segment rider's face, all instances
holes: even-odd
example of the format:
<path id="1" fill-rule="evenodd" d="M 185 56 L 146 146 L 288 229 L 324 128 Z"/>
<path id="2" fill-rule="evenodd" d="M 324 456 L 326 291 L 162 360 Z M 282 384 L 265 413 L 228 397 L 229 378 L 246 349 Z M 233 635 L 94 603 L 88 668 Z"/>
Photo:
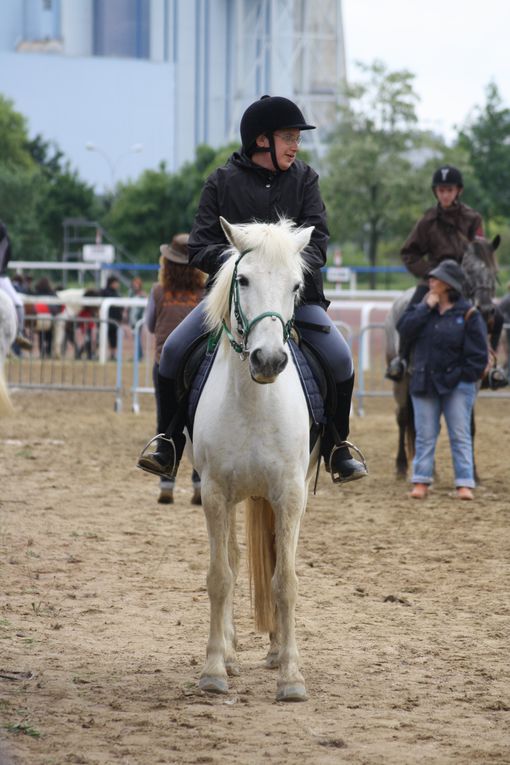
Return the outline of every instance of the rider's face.
<path id="1" fill-rule="evenodd" d="M 451 207 L 452 205 L 460 194 L 460 188 L 455 185 L 442 185 L 442 184 L 435 187 L 435 193 L 439 203 L 444 209 Z"/>
<path id="2" fill-rule="evenodd" d="M 294 162 L 299 150 L 300 130 L 288 128 L 279 130 L 273 133 L 274 139 L 276 157 L 278 168 L 282 171 L 288 170 Z M 252 157 L 252 161 L 271 170 L 275 170 L 270 153 L 255 153 Z M 266 135 L 262 135 L 257 138 L 257 145 L 261 147 L 265 147 L 269 148 L 269 140 Z"/>

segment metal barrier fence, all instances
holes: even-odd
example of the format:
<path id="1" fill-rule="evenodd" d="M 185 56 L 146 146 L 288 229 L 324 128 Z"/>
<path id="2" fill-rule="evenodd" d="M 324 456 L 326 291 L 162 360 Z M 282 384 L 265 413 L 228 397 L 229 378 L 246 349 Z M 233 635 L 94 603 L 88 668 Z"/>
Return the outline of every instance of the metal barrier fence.
<path id="1" fill-rule="evenodd" d="M 6 379 L 10 387 L 46 390 L 101 392 L 113 393 L 115 398 L 114 409 L 119 413 L 122 409 L 123 369 L 123 358 L 125 327 L 113 321 L 92 316 L 65 319 L 50 315 L 38 315 L 25 317 L 25 331 L 34 344 L 31 352 L 15 350 L 6 361 Z M 98 364 L 99 340 L 103 327 L 107 334 L 109 327 L 115 328 L 117 340 L 116 354 L 113 364 Z"/>
<path id="2" fill-rule="evenodd" d="M 358 346 L 357 371 L 357 385 L 354 392 L 354 396 L 357 403 L 356 410 L 361 417 L 365 414 L 364 401 L 368 398 L 376 398 L 393 397 L 393 383 L 385 379 L 384 374 L 386 366 L 385 351 L 385 323 L 371 323 L 361 328 L 357 336 Z M 510 399 L 510 386 L 497 391 L 485 390 L 480 390 L 477 398 L 500 399 Z M 367 371 L 365 353 L 370 353 L 370 364 Z M 504 324 L 505 329 L 510 329 L 510 324 Z M 382 336 L 380 340 L 375 337 L 376 333 Z"/>
<path id="3" fill-rule="evenodd" d="M 124 379 L 132 373 L 132 384 L 130 388 L 132 412 L 140 413 L 140 395 L 154 395 L 152 376 L 154 353 L 154 336 L 145 329 L 143 318 L 138 321 L 132 332 L 128 326 L 101 317 L 69 318 L 47 315 L 43 316 L 26 316 L 26 327 L 34 342 L 34 349 L 29 353 L 11 354 L 6 363 L 6 376 L 9 386 L 16 388 L 113 393 L 114 397 L 114 410 L 119 413 L 123 410 Z M 350 325 L 341 321 L 335 321 L 336 326 L 342 331 L 352 351 L 357 372 L 354 398 L 357 413 L 363 417 L 365 400 L 371 398 L 392 398 L 394 385 L 384 377 L 386 364 L 384 323 L 372 323 L 362 326 L 356 334 Z M 117 350 L 115 360 L 108 363 L 102 356 L 106 351 L 106 343 L 101 351 L 101 339 L 107 336 L 109 326 L 117 327 Z M 497 391 L 482 390 L 479 397 L 494 399 L 510 399 L 510 387 Z M 52 337 L 51 345 L 45 345 L 46 335 Z M 126 354 L 132 351 L 132 361 Z"/>

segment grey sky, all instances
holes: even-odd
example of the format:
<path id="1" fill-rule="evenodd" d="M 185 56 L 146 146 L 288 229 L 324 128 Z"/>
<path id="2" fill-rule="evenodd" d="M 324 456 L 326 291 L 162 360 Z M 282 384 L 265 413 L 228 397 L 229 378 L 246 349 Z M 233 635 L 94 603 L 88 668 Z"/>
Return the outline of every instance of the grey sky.
<path id="1" fill-rule="evenodd" d="M 370 63 L 376 58 L 382 60 L 392 70 L 407 68 L 416 75 L 415 90 L 420 97 L 417 112 L 421 126 L 434 129 L 449 139 L 453 136 L 453 127 L 463 123 L 472 109 L 485 104 L 485 88 L 491 80 L 495 81 L 505 105 L 510 108 L 510 0 L 378 0 L 343 0 L 342 4 L 348 73 L 349 80 L 355 80 L 360 75 L 354 64 L 355 60 Z"/>

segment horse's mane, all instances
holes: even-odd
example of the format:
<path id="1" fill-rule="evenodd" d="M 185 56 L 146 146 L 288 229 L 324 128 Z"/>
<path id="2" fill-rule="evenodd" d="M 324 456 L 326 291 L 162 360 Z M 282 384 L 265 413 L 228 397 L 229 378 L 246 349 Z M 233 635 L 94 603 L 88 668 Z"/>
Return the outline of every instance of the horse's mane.
<path id="1" fill-rule="evenodd" d="M 293 221 L 283 218 L 277 223 L 260 223 L 256 222 L 236 225 L 241 231 L 244 250 L 256 250 L 258 259 L 269 268 L 281 268 L 296 272 L 296 278 L 301 279 L 304 271 L 308 270 L 308 266 L 300 256 L 296 254 L 295 234 L 300 230 Z M 231 246 L 226 251 L 227 259 L 221 267 L 215 278 L 213 286 L 207 296 L 205 302 L 205 313 L 206 325 L 210 331 L 216 331 L 229 314 L 229 308 L 230 288 L 236 261 L 239 253 L 235 247 Z"/>

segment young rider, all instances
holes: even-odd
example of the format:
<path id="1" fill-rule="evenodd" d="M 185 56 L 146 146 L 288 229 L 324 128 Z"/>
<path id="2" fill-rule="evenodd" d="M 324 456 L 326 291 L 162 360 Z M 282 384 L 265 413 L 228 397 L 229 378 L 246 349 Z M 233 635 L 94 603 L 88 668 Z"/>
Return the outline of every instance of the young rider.
<path id="1" fill-rule="evenodd" d="M 19 294 L 15 289 L 7 272 L 7 268 L 11 255 L 11 248 L 10 241 L 5 224 L 0 219 L 0 288 L 9 295 L 14 304 L 17 318 L 17 323 L 18 331 L 14 342 L 21 348 L 28 350 L 32 350 L 32 342 L 23 334 L 24 326 L 24 305 Z"/>
<path id="2" fill-rule="evenodd" d="M 402 261 L 409 271 L 420 280 L 409 305 L 420 302 L 428 291 L 427 279 L 429 272 L 445 259 L 452 259 L 461 264 L 467 245 L 477 236 L 483 236 L 483 224 L 481 214 L 459 201 L 464 187 L 461 173 L 457 168 L 450 165 L 444 165 L 436 170 L 432 179 L 432 191 L 437 200 L 436 206 L 428 209 L 414 227 L 401 250 Z M 406 370 L 409 350 L 409 345 L 401 340 L 399 355 L 392 359 L 386 372 L 386 377 L 395 381 L 401 380 Z"/>
<path id="3" fill-rule="evenodd" d="M 227 163 L 212 173 L 205 183 L 189 241 L 190 264 L 204 271 L 212 278 L 225 260 L 228 243 L 220 225 L 220 215 L 235 224 L 253 221 L 276 222 L 283 216 L 294 221 L 297 226 L 314 226 L 310 242 L 302 254 L 308 267 L 302 300 L 296 311 L 296 322 L 303 336 L 317 352 L 325 366 L 329 367 L 335 381 L 337 404 L 323 440 L 323 455 L 335 482 L 345 482 L 364 477 L 367 473 L 365 466 L 351 455 L 345 442 L 349 431 L 349 419 L 354 378 L 352 357 L 347 343 L 326 313 L 328 303 L 323 292 L 321 268 L 326 263 L 326 250 L 329 236 L 326 220 L 326 211 L 319 189 L 317 172 L 297 158 L 302 131 L 312 129 L 295 103 L 286 98 L 264 96 L 247 108 L 242 117 L 240 128 L 242 143 L 241 151 L 232 154 Z M 140 457 L 138 466 L 150 472 L 168 475 L 175 471 L 184 449 L 184 412 L 180 411 L 175 389 L 175 381 L 184 352 L 194 340 L 204 332 L 203 307 L 199 304 L 167 338 L 161 356 L 159 372 L 160 405 L 164 421 L 171 426 L 165 434 L 172 437 L 172 443 L 160 439 L 156 453 Z"/>

